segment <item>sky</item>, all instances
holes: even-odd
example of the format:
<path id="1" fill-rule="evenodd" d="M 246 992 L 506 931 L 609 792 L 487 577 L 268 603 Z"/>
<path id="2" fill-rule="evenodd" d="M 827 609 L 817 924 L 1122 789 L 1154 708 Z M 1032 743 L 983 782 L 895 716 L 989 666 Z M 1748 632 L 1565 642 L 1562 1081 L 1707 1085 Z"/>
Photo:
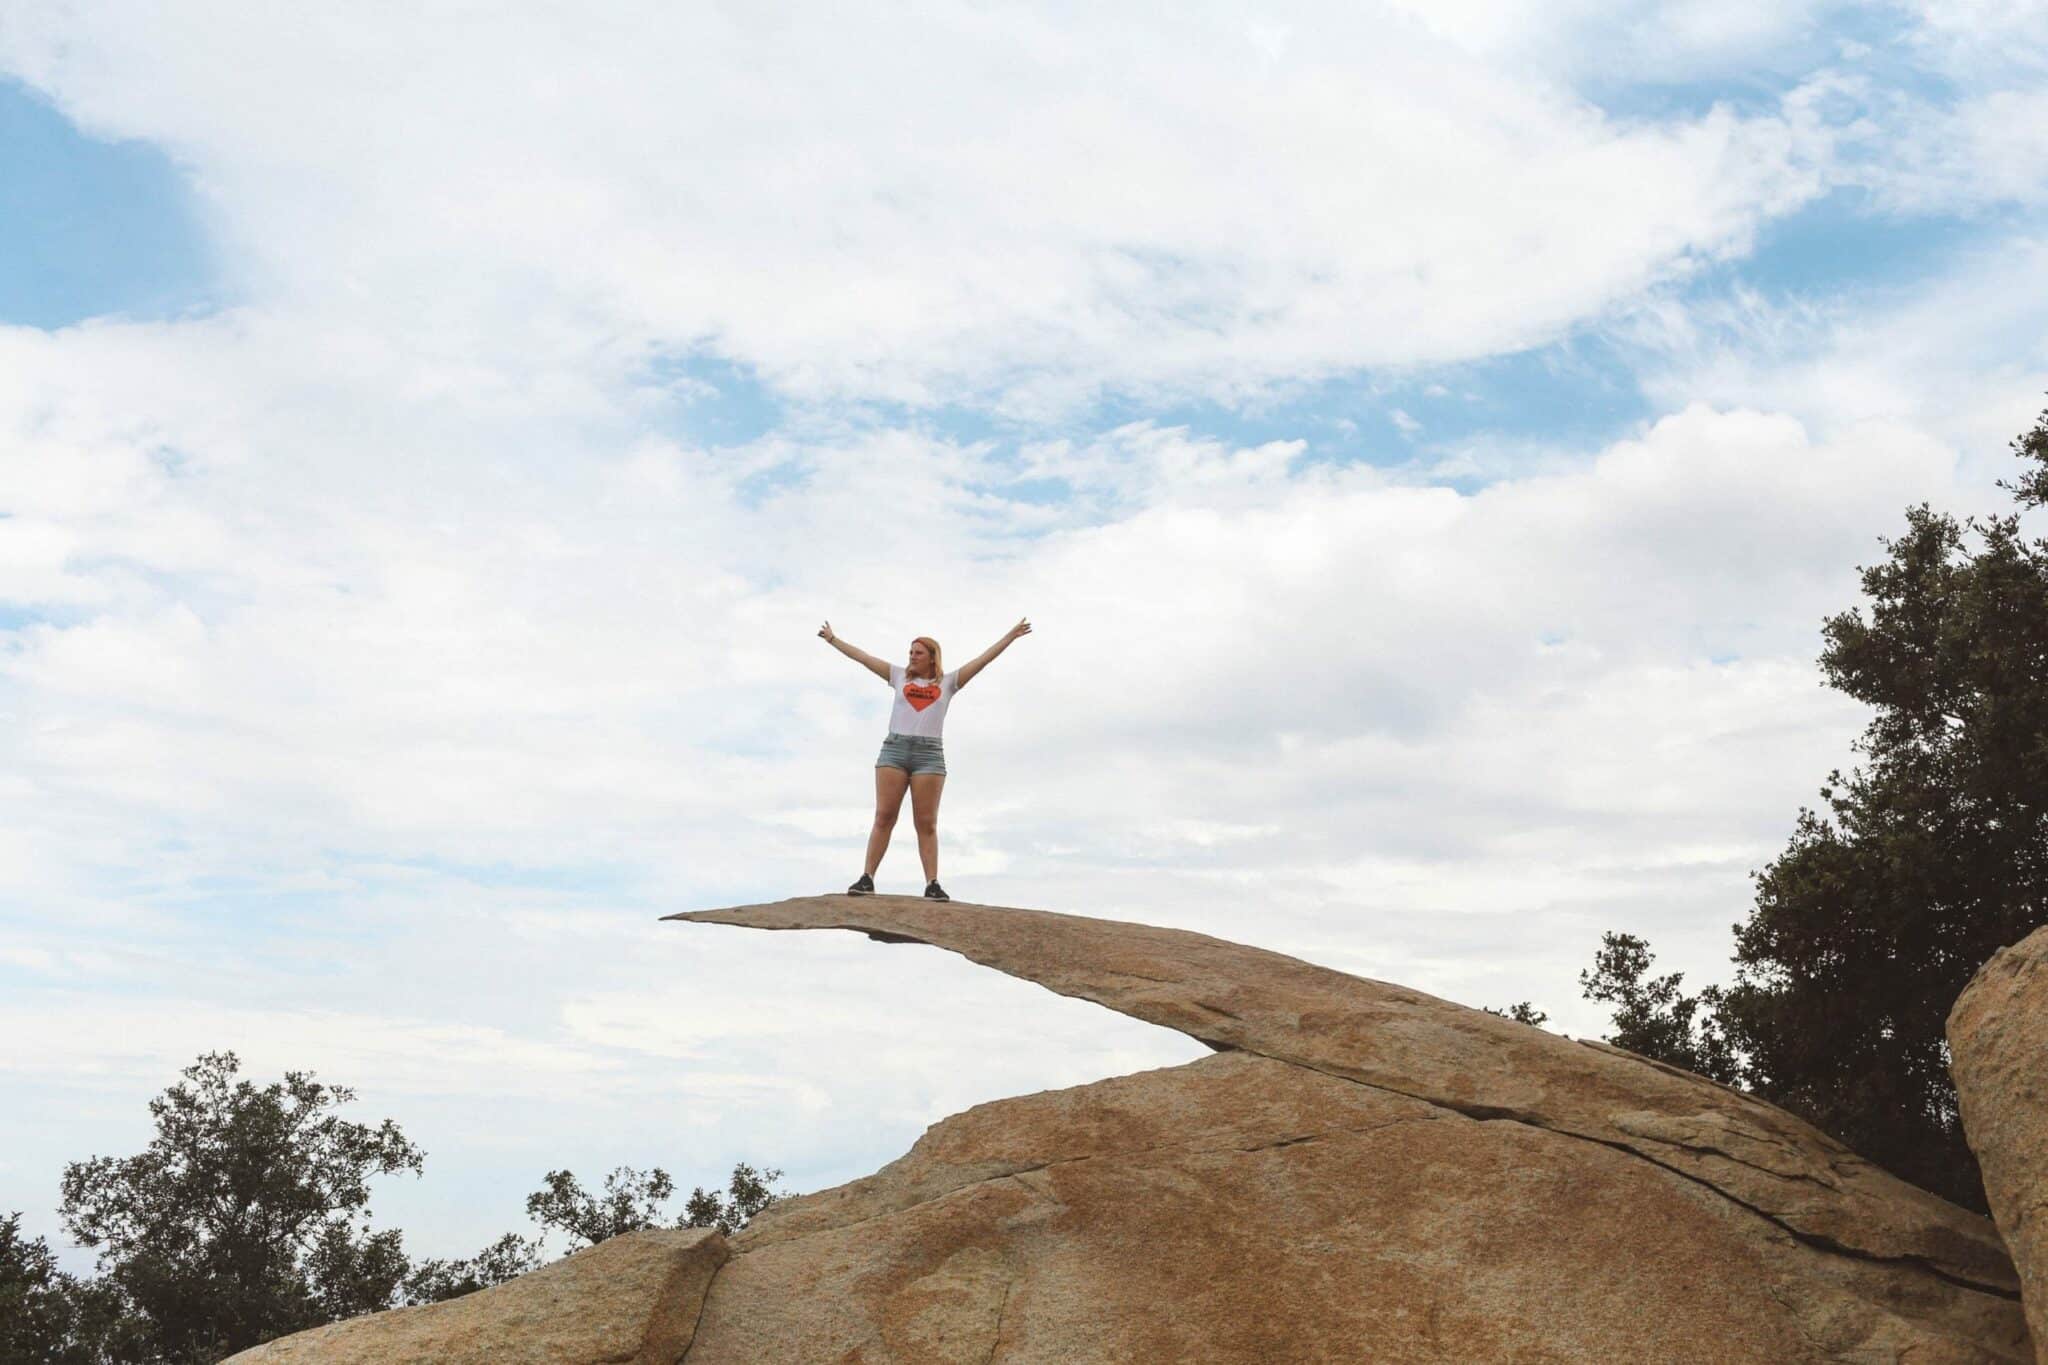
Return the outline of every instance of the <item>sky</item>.
<path id="1" fill-rule="evenodd" d="M 315 7 L 12 0 L 0 14 L 0 1206 L 56 1245 L 63 1163 L 142 1148 L 149 1100 L 205 1051 L 234 1050 L 257 1080 L 309 1069 L 427 1150 L 426 1174 L 380 1183 L 373 1208 L 419 1255 L 464 1256 L 511 1229 L 548 1170 L 664 1166 L 688 1188 L 748 1160 L 809 1191 L 863 1175 L 969 1104 L 1194 1059 L 1193 1041 L 917 947 L 657 922 L 666 913 L 840 890 L 860 872 L 888 690 L 817 638 L 820 625 L 891 661 L 929 634 L 957 668 L 1026 616 L 1033 624 L 949 712 L 940 877 L 956 899 L 1184 926 L 1479 1006 L 1530 1000 L 1573 1037 L 1606 1024 L 1576 985 L 1607 929 L 1639 934 L 1691 987 L 1722 979 L 1753 885 L 1868 718 L 1820 681 L 1821 632 L 1913 504 L 1986 512 L 2048 390 L 2048 7 L 2025 0 L 1090 5 L 537 4 L 384 3 Z M 877 880 L 885 892 L 922 887 L 907 811 Z"/>

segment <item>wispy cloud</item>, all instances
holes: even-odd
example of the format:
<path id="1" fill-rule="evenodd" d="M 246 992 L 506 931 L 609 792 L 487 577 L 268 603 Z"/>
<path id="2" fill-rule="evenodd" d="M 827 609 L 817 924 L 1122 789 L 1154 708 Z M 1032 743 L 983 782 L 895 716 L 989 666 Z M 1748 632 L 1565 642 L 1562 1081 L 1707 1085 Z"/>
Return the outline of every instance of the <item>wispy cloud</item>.
<path id="1" fill-rule="evenodd" d="M 1775 112 L 1616 122 L 1542 74 L 1369 10 L 1304 5 L 1286 33 L 1192 10 L 1142 25 L 1106 10 L 941 8 L 895 19 L 819 5 L 775 14 L 640 7 L 599 25 L 493 15 L 489 23 L 400 5 L 312 27 L 223 5 L 163 14 L 27 5 L 0 56 L 91 125 L 172 145 L 236 237 L 235 271 L 256 295 L 374 323 L 474 364 L 508 365 L 507 342 L 537 366 L 685 344 L 751 365 L 790 394 L 925 403 L 972 400 L 1037 412 L 1104 392 L 1243 394 L 1357 365 L 1456 359 L 1538 344 L 1643 286 L 1725 253 L 1818 189 L 1823 143 Z"/>

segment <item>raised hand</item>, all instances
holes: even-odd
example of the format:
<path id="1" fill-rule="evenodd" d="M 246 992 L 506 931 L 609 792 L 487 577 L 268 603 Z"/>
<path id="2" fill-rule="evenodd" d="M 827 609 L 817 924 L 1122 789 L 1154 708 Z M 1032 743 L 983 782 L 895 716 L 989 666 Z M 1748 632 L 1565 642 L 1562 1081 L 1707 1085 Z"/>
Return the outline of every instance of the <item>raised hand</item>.
<path id="1" fill-rule="evenodd" d="M 1017 625 L 1013 627 L 1009 633 L 1009 638 L 1013 640 L 1027 634 L 1031 633 L 1032 629 L 1028 619 L 1021 619 Z"/>
<path id="2" fill-rule="evenodd" d="M 818 632 L 818 637 L 829 642 L 833 642 L 836 638 L 828 621 L 826 621 Z"/>

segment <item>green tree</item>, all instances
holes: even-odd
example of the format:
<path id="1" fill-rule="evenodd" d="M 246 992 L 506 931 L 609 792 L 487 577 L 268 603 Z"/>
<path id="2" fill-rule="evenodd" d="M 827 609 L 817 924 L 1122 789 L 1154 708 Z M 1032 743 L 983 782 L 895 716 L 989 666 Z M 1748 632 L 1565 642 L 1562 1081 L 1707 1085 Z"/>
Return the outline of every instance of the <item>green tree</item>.
<path id="1" fill-rule="evenodd" d="M 1717 1016 L 1723 1000 L 1721 989 L 1711 986 L 1691 997 L 1682 993 L 1682 972 L 1644 980 L 1654 959 L 1647 942 L 1630 934 L 1605 933 L 1592 970 L 1580 974 L 1583 997 L 1614 1004 L 1614 1031 L 1605 1041 L 1730 1085 L 1741 1079 L 1739 1061 L 1723 1033 Z"/>
<path id="2" fill-rule="evenodd" d="M 687 1201 L 679 1226 L 715 1227 L 727 1236 L 734 1235 L 764 1209 L 787 1194 L 770 1190 L 770 1184 L 783 1176 L 777 1169 L 760 1170 L 741 1162 L 733 1169 L 724 1195 L 695 1188 Z"/>
<path id="3" fill-rule="evenodd" d="M 676 1190 L 673 1179 L 658 1166 L 645 1172 L 622 1166 L 605 1178 L 602 1195 L 589 1194 L 569 1170 L 549 1171 L 542 1189 L 527 1197 L 527 1213 L 544 1227 L 565 1232 L 574 1244 L 590 1245 L 627 1232 L 666 1225 L 663 1206 Z M 737 1163 L 724 1194 L 694 1188 L 673 1227 L 714 1227 L 731 1236 L 763 1209 L 785 1195 L 770 1190 L 769 1185 L 783 1174 L 775 1169 L 761 1171 L 745 1163 Z"/>
<path id="4" fill-rule="evenodd" d="M 1867 607 L 1854 607 L 1826 621 L 1821 663 L 1826 683 L 1873 708 L 1852 773 L 1832 772 L 1821 790 L 1822 809 L 1802 809 L 1787 847 L 1757 878 L 1750 919 L 1735 926 L 1735 984 L 1694 1000 L 1734 1057 L 1738 1083 L 1810 1120 L 1888 1170 L 1970 1208 L 1985 1209 L 1979 1171 L 1961 1130 L 1944 1033 L 1945 1018 L 1962 988 L 1991 954 L 2048 921 L 2048 541 L 2022 534 L 2021 513 L 2048 503 L 2048 412 L 2013 445 L 2024 472 L 2008 485 L 2018 511 L 1961 521 L 1923 505 L 1908 510 L 1904 535 L 1883 541 L 1886 559 L 1860 571 Z M 1651 1029 L 1638 1049 L 1685 1065 L 1680 1034 Z"/>
<path id="5" fill-rule="evenodd" d="M 629 1167 L 620 1167 L 605 1178 L 602 1196 L 589 1194 L 569 1170 L 549 1171 L 542 1189 L 530 1195 L 525 1204 L 529 1216 L 545 1228 L 556 1228 L 570 1237 L 572 1244 L 592 1245 L 625 1233 L 663 1225 L 662 1206 L 675 1190 L 673 1179 L 658 1166 L 644 1173 Z"/>
<path id="6" fill-rule="evenodd" d="M 29 1240 L 20 1237 L 20 1212 L 0 1218 L 0 1365 L 88 1365 L 91 1357 L 79 1342 L 79 1309 L 76 1280 L 58 1270 L 47 1244 L 40 1238 Z"/>
<path id="7" fill-rule="evenodd" d="M 65 1167 L 61 1216 L 76 1242 L 98 1249 L 103 1288 L 118 1297 L 132 1323 L 115 1336 L 112 1359 L 149 1364 L 211 1361 L 277 1336 L 390 1305 L 409 1270 L 399 1231 L 368 1228 L 370 1177 L 422 1169 L 423 1156 L 389 1120 L 376 1127 L 350 1122 L 332 1111 L 355 1098 L 348 1088 L 323 1086 L 302 1072 L 261 1088 L 237 1077 L 240 1063 L 232 1052 L 207 1054 L 150 1105 L 156 1132 L 146 1151 L 125 1159 L 97 1157 Z"/>
<path id="8" fill-rule="evenodd" d="M 534 1239 L 507 1233 L 468 1259 L 409 1261 L 399 1231 L 370 1228 L 369 1180 L 423 1167 L 423 1156 L 389 1120 L 375 1126 L 350 1122 L 333 1111 L 355 1099 L 349 1088 L 324 1086 L 298 1071 L 262 1088 L 243 1078 L 233 1052 L 204 1055 L 150 1105 L 156 1132 L 147 1150 L 127 1159 L 97 1157 L 65 1167 L 61 1214 L 74 1240 L 99 1251 L 97 1276 L 81 1279 L 60 1273 L 45 1243 L 20 1237 L 18 1214 L 0 1220 L 0 1365 L 197 1365 L 292 1332 L 396 1305 L 440 1302 L 512 1279 L 542 1265 L 547 1228 L 565 1231 L 574 1246 L 661 1223 L 675 1183 L 664 1171 L 621 1168 L 606 1179 L 602 1196 L 588 1195 L 568 1171 L 551 1172 L 527 1206 L 544 1230 Z M 779 1196 L 767 1187 L 780 1173 L 736 1164 L 727 1196 L 694 1190 L 675 1225 L 707 1225 L 733 1232 Z"/>
<path id="9" fill-rule="evenodd" d="M 1959 1203 L 1985 1208 L 1977 1166 L 1961 1131 L 1944 1033 L 1945 1018 L 1964 985 L 1992 953 L 2048 921 L 2048 541 L 2022 535 L 2019 512 L 1960 522 L 1923 505 L 1908 511 L 1906 534 L 1885 543 L 1889 558 L 1861 574 L 1869 611 L 1850 609 L 1827 622 L 1822 663 L 1828 684 L 1875 708 L 1853 773 L 1832 773 L 1821 794 L 1827 812 L 1802 811 L 1787 850 L 1759 876 L 1755 912 L 1737 931 L 1738 980 L 1723 1009 L 1732 1039 L 1747 1053 L 1751 1086 L 1841 1136 L 1870 1159 Z M 2015 446 L 2026 472 L 2007 487 L 2022 511 L 2048 501 L 2048 412 Z"/>
<path id="10" fill-rule="evenodd" d="M 510 1280 L 539 1267 L 543 1262 L 543 1238 L 526 1239 L 509 1232 L 471 1258 L 455 1260 L 430 1259 L 417 1264 L 407 1275 L 400 1295 L 407 1306 L 447 1301 Z"/>

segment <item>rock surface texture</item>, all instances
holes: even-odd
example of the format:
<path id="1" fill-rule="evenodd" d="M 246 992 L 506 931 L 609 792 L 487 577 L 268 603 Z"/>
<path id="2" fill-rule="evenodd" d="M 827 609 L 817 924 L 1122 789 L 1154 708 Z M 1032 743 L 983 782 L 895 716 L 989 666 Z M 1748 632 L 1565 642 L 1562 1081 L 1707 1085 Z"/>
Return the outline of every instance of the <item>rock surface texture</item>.
<path id="1" fill-rule="evenodd" d="M 670 918 L 764 929 L 844 928 L 887 942 L 919 942 L 1201 1039 L 1220 1054 L 1189 1065 L 984 1105 L 936 1124 L 905 1156 L 869 1178 L 773 1207 L 739 1235 L 705 1298 L 689 1365 L 814 1362 L 1758 1361 L 2024 1362 L 2030 1355 L 2014 1269 L 1991 1223 L 1894 1179 L 1783 1111 L 1679 1070 L 1392 986 L 1186 931 L 918 898 L 821 896 Z"/>
<path id="2" fill-rule="evenodd" d="M 1682 1071 L 1404 989 L 1186 931 L 918 898 L 822 896 L 669 918 L 765 929 L 843 928 L 886 942 L 920 942 L 1200 1039 L 1217 1053 L 1192 1064 L 985 1104 L 936 1124 L 902 1157 L 868 1178 L 771 1207 L 728 1244 L 708 1234 L 635 1233 L 493 1290 L 445 1305 L 381 1315 L 270 1343 L 236 1362 L 688 1361 L 689 1365 L 797 1365 L 1379 1362 L 1684 1362 L 2018 1362 L 2031 1357 L 2015 1271 L 1991 1223 L 1894 1179 L 1783 1111 Z"/>
<path id="3" fill-rule="evenodd" d="M 2048 927 L 1995 954 L 1960 995 L 1946 1024 L 1965 1131 L 1980 1164 L 1993 1216 L 2016 1262 L 2039 1361 L 2048 1363 Z"/>
<path id="4" fill-rule="evenodd" d="M 672 1365 L 689 1349 L 706 1289 L 727 1255 L 724 1238 L 710 1229 L 644 1231 L 617 1237 L 507 1283 L 444 1303 L 371 1315 L 283 1338 L 230 1357 L 229 1365 L 597 1365 Z"/>

